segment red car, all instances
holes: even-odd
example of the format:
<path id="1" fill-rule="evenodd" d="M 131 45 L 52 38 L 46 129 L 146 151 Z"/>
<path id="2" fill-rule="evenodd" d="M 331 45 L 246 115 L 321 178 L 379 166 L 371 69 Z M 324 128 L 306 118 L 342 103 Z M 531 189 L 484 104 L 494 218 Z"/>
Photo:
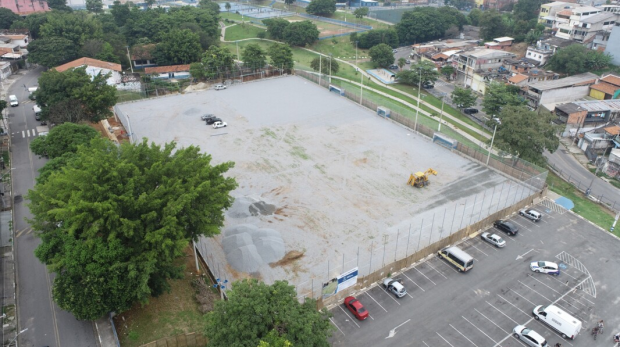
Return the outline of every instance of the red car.
<path id="1" fill-rule="evenodd" d="M 355 317 L 360 320 L 364 320 L 369 317 L 369 312 L 365 309 L 361 302 L 354 297 L 352 296 L 348 296 L 350 297 L 346 297 L 344 301 L 344 305 L 348 308 Z"/>

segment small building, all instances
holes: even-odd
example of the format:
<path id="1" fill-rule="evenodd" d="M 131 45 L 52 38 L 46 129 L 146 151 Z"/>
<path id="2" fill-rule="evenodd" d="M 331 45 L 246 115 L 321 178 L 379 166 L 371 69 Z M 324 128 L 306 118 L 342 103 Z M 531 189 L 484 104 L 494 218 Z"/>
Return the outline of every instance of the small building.
<path id="1" fill-rule="evenodd" d="M 555 21 L 557 12 L 573 8 L 579 6 L 578 4 L 571 3 L 564 1 L 555 1 L 555 2 L 544 4 L 542 4 L 540 8 L 538 22 L 546 26 L 553 29 Z"/>
<path id="2" fill-rule="evenodd" d="M 9 9 L 14 13 L 21 16 L 25 16 L 34 13 L 41 13 L 51 11 L 48 5 L 47 1 L 39 0 L 0 0 L 0 7 Z"/>
<path id="3" fill-rule="evenodd" d="M 620 43 L 620 27 L 620 23 L 616 23 L 612 29 L 608 41 L 609 42 L 606 46 L 604 52 L 610 55 L 612 59 L 612 64 L 616 65 L 620 65 Z"/>
<path id="4" fill-rule="evenodd" d="M 146 45 L 138 45 L 131 47 L 130 52 L 130 59 L 132 62 L 134 68 L 142 68 L 156 66 L 158 65 L 154 62 L 153 53 L 156 47 L 156 44 L 148 44 Z"/>
<path id="5" fill-rule="evenodd" d="M 553 110 L 556 104 L 571 102 L 580 98 L 587 96 L 589 92 L 590 86 L 596 83 L 598 79 L 597 75 L 589 72 L 555 80 L 531 83 L 526 88 L 522 89 L 521 94 L 527 101 L 529 107 L 536 110 L 539 106 L 543 106 L 549 110 Z"/>
<path id="6" fill-rule="evenodd" d="M 185 79 L 191 77 L 189 70 L 190 70 L 190 65 L 189 64 L 185 65 L 160 66 L 156 67 L 148 67 L 144 69 L 145 74 L 151 75 L 152 78 L 165 79 Z"/>
<path id="7" fill-rule="evenodd" d="M 83 57 L 85 58 L 80 58 L 73 61 L 54 68 L 56 71 L 61 72 L 80 67 L 86 66 L 86 73 L 93 78 L 100 74 L 104 75 L 110 73 L 110 75 L 107 80 L 107 84 L 116 86 L 121 83 L 121 75 L 122 69 L 120 64 L 107 62 L 95 59 Z"/>
<path id="8" fill-rule="evenodd" d="M 528 46 L 525 57 L 528 59 L 536 61 L 540 65 L 545 65 L 551 56 L 555 54 L 559 49 L 563 48 L 575 43 L 574 41 L 557 37 L 553 37 L 546 39 L 537 41 L 536 46 Z"/>
<path id="9" fill-rule="evenodd" d="M 593 97 L 594 99 L 601 100 L 617 99 L 620 94 L 620 77 L 611 74 L 607 75 L 600 79 L 599 83 L 590 86 L 590 91 L 589 96 Z"/>
<path id="10" fill-rule="evenodd" d="M 526 84 L 529 76 L 521 74 L 516 74 L 508 79 L 509 84 L 518 86 L 522 86 Z"/>
<path id="11" fill-rule="evenodd" d="M 483 48 L 470 51 L 462 52 L 455 57 L 457 61 L 457 81 L 463 84 L 464 86 L 472 88 L 474 91 L 483 93 L 486 87 L 480 84 L 481 82 L 489 80 L 482 77 L 475 77 L 474 74 L 484 72 L 489 72 L 498 69 L 503 63 L 505 59 L 514 59 L 516 55 L 509 52 Z"/>
<path id="12" fill-rule="evenodd" d="M 19 45 L 20 48 L 25 49 L 27 48 L 29 41 L 29 35 L 25 34 L 0 34 L 0 40 L 9 39 L 9 42 Z"/>
<path id="13" fill-rule="evenodd" d="M 616 119 L 620 116 L 620 100 L 585 100 L 583 101 L 577 101 L 559 105 L 556 106 L 554 112 L 557 118 L 554 122 L 561 125 L 565 125 L 566 129 L 563 131 L 562 136 L 573 136 L 577 133 L 586 132 L 605 125 Z"/>

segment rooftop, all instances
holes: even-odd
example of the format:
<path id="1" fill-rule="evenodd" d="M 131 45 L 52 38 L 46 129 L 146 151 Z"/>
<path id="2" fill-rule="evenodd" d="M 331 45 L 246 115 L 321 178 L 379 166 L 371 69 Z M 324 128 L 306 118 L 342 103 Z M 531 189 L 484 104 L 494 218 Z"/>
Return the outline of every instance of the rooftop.
<path id="1" fill-rule="evenodd" d="M 592 12 L 600 12 L 601 10 L 601 8 L 594 7 L 590 6 L 583 6 L 581 7 L 577 7 L 571 10 L 575 13 Z"/>
<path id="2" fill-rule="evenodd" d="M 186 65 L 178 65 L 166 66 L 150 67 L 146 67 L 144 70 L 145 73 L 148 74 L 167 73 L 172 72 L 184 72 L 189 71 L 190 67 L 189 63 Z"/>
<path id="3" fill-rule="evenodd" d="M 601 81 L 607 82 L 607 83 L 615 85 L 620 86 L 620 77 L 613 75 L 609 74 L 601 78 Z"/>
<path id="4" fill-rule="evenodd" d="M 495 42 L 502 43 L 500 42 L 513 41 L 514 39 L 515 38 L 508 37 L 500 37 L 498 38 L 494 38 L 493 41 Z"/>
<path id="5" fill-rule="evenodd" d="M 608 127 L 604 128 L 604 131 L 612 135 L 616 135 L 620 134 L 620 126 L 616 125 L 615 125 Z"/>
<path id="6" fill-rule="evenodd" d="M 542 91 L 569 87 L 579 85 L 585 85 L 589 83 L 594 83 L 598 78 L 598 76 L 592 73 L 589 72 L 554 80 L 538 82 L 530 84 L 529 87 Z"/>
<path id="7" fill-rule="evenodd" d="M 603 92 L 606 94 L 613 95 L 620 87 L 608 83 L 602 82 L 603 83 L 598 83 L 591 86 L 590 88 L 596 90 Z"/>
<path id="8" fill-rule="evenodd" d="M 611 110 L 616 112 L 620 111 L 620 99 L 613 99 L 611 100 L 600 100 L 578 101 L 574 103 L 590 112 L 595 111 L 600 111 Z"/>
<path id="9" fill-rule="evenodd" d="M 68 63 L 62 65 L 55 68 L 58 72 L 63 72 L 70 69 L 83 66 L 92 66 L 111 70 L 121 72 L 122 70 L 121 65 L 116 63 L 112 63 L 90 58 L 83 57 Z"/>
<path id="10" fill-rule="evenodd" d="M 585 108 L 583 108 L 579 105 L 575 103 L 567 103 L 565 104 L 557 105 L 556 108 L 568 114 L 571 114 L 585 110 Z"/>
<path id="11" fill-rule="evenodd" d="M 27 15 L 33 13 L 42 12 L 46 12 L 51 10 L 48 5 L 46 1 L 32 0 L 0 0 L 0 7 L 9 9 L 16 14 L 21 15 Z"/>
<path id="12" fill-rule="evenodd" d="M 563 15 L 568 16 L 572 15 L 573 12 L 572 9 L 567 9 L 565 10 L 564 10 L 557 12 L 557 15 Z"/>
<path id="13" fill-rule="evenodd" d="M 528 79 L 529 77 L 525 75 L 521 74 L 517 74 L 513 76 L 508 80 L 508 81 L 512 83 L 517 84 L 523 81 Z"/>
<path id="14" fill-rule="evenodd" d="M 461 55 L 477 58 L 487 57 L 488 58 L 495 56 L 499 57 L 508 55 L 513 56 L 514 56 L 514 54 L 500 50 L 483 48 L 481 49 L 475 50 L 471 52 L 468 52 Z"/>
<path id="15" fill-rule="evenodd" d="M 600 12 L 600 13 L 590 16 L 580 21 L 583 23 L 596 23 L 610 19 L 615 18 L 616 14 L 608 12 Z"/>

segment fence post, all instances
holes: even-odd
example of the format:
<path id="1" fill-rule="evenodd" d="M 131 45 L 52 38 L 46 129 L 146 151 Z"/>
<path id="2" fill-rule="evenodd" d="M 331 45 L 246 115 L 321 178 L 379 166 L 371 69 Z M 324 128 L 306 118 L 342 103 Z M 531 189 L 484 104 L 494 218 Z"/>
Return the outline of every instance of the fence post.
<path id="1" fill-rule="evenodd" d="M 409 240 L 410 240 L 411 224 L 410 225 L 408 235 L 407 241 L 406 252 L 405 258 L 408 257 Z"/>
<path id="2" fill-rule="evenodd" d="M 452 234 L 453 228 L 453 224 L 456 218 L 456 211 L 458 206 L 459 205 L 455 203 L 455 207 L 452 219 L 450 230 L 450 235 Z"/>
<path id="3" fill-rule="evenodd" d="M 369 274 L 372 273 L 372 255 L 374 243 L 374 239 L 371 243 L 370 257 L 369 268 Z"/>
<path id="4" fill-rule="evenodd" d="M 439 238 L 441 241 L 441 236 L 443 232 L 444 228 L 446 212 L 447 208 L 444 208 L 444 214 L 442 222 L 442 225 L 440 231 Z"/>
<path id="5" fill-rule="evenodd" d="M 435 213 L 433 213 L 433 218 L 431 226 L 431 229 L 429 237 L 429 246 L 432 240 L 432 236 L 433 230 L 434 225 Z"/>
<path id="6" fill-rule="evenodd" d="M 397 237 L 395 247 L 395 256 L 394 261 L 396 261 L 397 255 L 397 249 L 399 237 L 399 229 L 397 229 Z"/>
<path id="7" fill-rule="evenodd" d="M 475 208 L 476 203 L 477 199 L 477 195 L 475 195 L 474 203 L 472 209 L 472 214 L 470 215 L 470 219 L 468 223 L 468 225 L 471 225 L 472 224 L 471 221 Z"/>
<path id="8" fill-rule="evenodd" d="M 417 246 L 416 252 L 418 251 L 420 246 L 422 233 L 423 223 L 424 220 L 422 218 L 420 229 L 420 234 L 418 244 L 418 248 Z"/>

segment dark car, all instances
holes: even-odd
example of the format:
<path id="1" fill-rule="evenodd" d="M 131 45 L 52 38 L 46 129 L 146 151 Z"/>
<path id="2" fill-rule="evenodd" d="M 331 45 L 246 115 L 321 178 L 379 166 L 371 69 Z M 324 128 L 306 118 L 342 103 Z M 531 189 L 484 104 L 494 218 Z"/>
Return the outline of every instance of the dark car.
<path id="1" fill-rule="evenodd" d="M 222 122 L 222 119 L 215 117 L 214 118 L 210 118 L 206 119 L 206 124 L 209 125 L 210 125 L 216 122 Z"/>
<path id="2" fill-rule="evenodd" d="M 201 116 L 201 120 L 205 121 L 212 118 L 217 118 L 212 114 L 205 114 Z"/>
<path id="3" fill-rule="evenodd" d="M 494 227 L 508 234 L 513 236 L 517 234 L 518 232 L 518 228 L 512 223 L 508 221 L 502 220 L 498 220 L 494 222 Z"/>
<path id="4" fill-rule="evenodd" d="M 466 114 L 475 114 L 479 112 L 479 110 L 475 108 L 466 108 L 462 111 Z"/>
<path id="5" fill-rule="evenodd" d="M 432 89 L 434 88 L 434 84 L 432 83 L 426 82 L 421 86 L 425 89 Z"/>
<path id="6" fill-rule="evenodd" d="M 394 70 L 398 70 L 399 68 L 397 65 L 393 64 L 389 66 L 389 69 Z"/>

